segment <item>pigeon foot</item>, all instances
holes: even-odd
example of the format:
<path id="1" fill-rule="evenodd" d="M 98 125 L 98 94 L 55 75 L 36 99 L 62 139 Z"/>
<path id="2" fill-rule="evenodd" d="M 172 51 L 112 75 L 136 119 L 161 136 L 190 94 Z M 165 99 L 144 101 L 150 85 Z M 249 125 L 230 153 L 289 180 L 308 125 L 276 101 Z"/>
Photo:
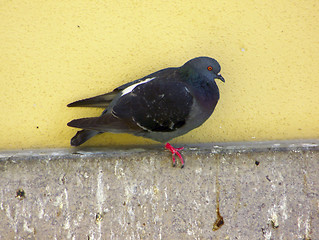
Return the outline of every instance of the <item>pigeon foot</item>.
<path id="1" fill-rule="evenodd" d="M 179 152 L 179 151 L 184 149 L 184 147 L 178 148 L 174 148 L 170 143 L 166 143 L 165 148 L 169 150 L 172 154 L 173 167 L 177 166 L 176 165 L 175 154 L 179 157 L 182 165 L 181 168 L 185 167 L 184 166 L 184 161 L 180 153 Z"/>

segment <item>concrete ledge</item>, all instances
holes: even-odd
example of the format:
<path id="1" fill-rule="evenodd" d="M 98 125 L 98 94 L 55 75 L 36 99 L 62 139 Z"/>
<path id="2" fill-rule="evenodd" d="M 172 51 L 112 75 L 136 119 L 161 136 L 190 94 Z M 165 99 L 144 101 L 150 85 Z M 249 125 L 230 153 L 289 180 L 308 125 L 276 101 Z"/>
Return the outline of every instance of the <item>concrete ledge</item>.
<path id="1" fill-rule="evenodd" d="M 64 149 L 0 152 L 0 239 L 319 239 L 319 140 L 306 141 L 223 144 L 188 146 L 182 153 L 186 160 L 185 169 L 171 167 L 170 153 L 163 150 L 163 146 L 139 147 L 123 149 Z M 220 215 L 219 219 L 216 213 L 218 208 Z"/>

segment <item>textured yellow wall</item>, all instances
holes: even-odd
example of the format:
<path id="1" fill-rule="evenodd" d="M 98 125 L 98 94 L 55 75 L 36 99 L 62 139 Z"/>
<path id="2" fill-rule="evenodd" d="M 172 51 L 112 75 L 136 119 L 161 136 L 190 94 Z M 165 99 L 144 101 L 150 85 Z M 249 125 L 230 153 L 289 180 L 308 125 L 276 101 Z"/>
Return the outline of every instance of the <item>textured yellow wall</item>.
<path id="1" fill-rule="evenodd" d="M 315 138 L 319 138 L 319 2 L 315 0 L 294 1 L 284 0 L 274 2 L 268 1 L 207 1 L 186 0 L 168 1 L 157 0 L 153 1 L 124 0 L 120 1 L 29 1 L 24 0 L 16 1 L 2 0 L 0 7 L 0 87 L 1 94 L 0 111 L 0 122 L 1 126 L 0 149 L 23 148 L 56 147 L 69 146 L 69 140 L 77 130 L 65 126 L 68 121 L 75 118 L 100 115 L 101 109 L 67 108 L 66 104 L 79 99 L 107 92 L 121 84 L 137 79 L 162 68 L 181 65 L 191 58 L 204 55 L 216 58 L 221 64 L 226 83 L 218 83 L 221 93 L 221 99 L 212 117 L 201 127 L 178 139 L 173 142 L 199 142 Z M 150 143 L 153 141 L 122 134 L 104 134 L 91 140 L 87 145 L 97 145 Z"/>

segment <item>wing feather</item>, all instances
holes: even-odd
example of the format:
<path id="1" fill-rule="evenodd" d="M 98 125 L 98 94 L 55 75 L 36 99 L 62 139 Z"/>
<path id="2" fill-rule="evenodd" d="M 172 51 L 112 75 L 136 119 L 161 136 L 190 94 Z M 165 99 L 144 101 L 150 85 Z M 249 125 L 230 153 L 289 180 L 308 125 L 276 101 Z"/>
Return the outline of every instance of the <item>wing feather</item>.
<path id="1" fill-rule="evenodd" d="M 118 91 L 114 91 L 112 92 L 100 95 L 93 97 L 80 100 L 73 102 L 67 105 L 69 107 L 93 107 L 106 108 L 116 96 L 119 92 Z"/>

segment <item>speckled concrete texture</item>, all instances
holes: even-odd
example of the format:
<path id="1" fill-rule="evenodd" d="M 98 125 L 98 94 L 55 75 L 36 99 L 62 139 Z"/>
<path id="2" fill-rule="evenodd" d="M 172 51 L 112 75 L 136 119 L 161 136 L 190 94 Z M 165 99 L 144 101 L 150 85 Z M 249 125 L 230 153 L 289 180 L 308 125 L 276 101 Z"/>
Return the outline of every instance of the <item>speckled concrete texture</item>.
<path id="1" fill-rule="evenodd" d="M 102 149 L 53 150 L 49 151 L 1 152 L 0 157 L 0 239 L 192 239 L 319 239 L 319 154 L 318 141 L 286 145 L 281 143 L 243 145 L 228 145 L 187 147 L 183 152 L 186 162 L 185 169 L 171 167 L 170 153 L 159 147 L 135 148 L 130 150 Z M 217 217 L 217 204 L 224 224 L 220 222 L 218 230 L 212 231 Z"/>

